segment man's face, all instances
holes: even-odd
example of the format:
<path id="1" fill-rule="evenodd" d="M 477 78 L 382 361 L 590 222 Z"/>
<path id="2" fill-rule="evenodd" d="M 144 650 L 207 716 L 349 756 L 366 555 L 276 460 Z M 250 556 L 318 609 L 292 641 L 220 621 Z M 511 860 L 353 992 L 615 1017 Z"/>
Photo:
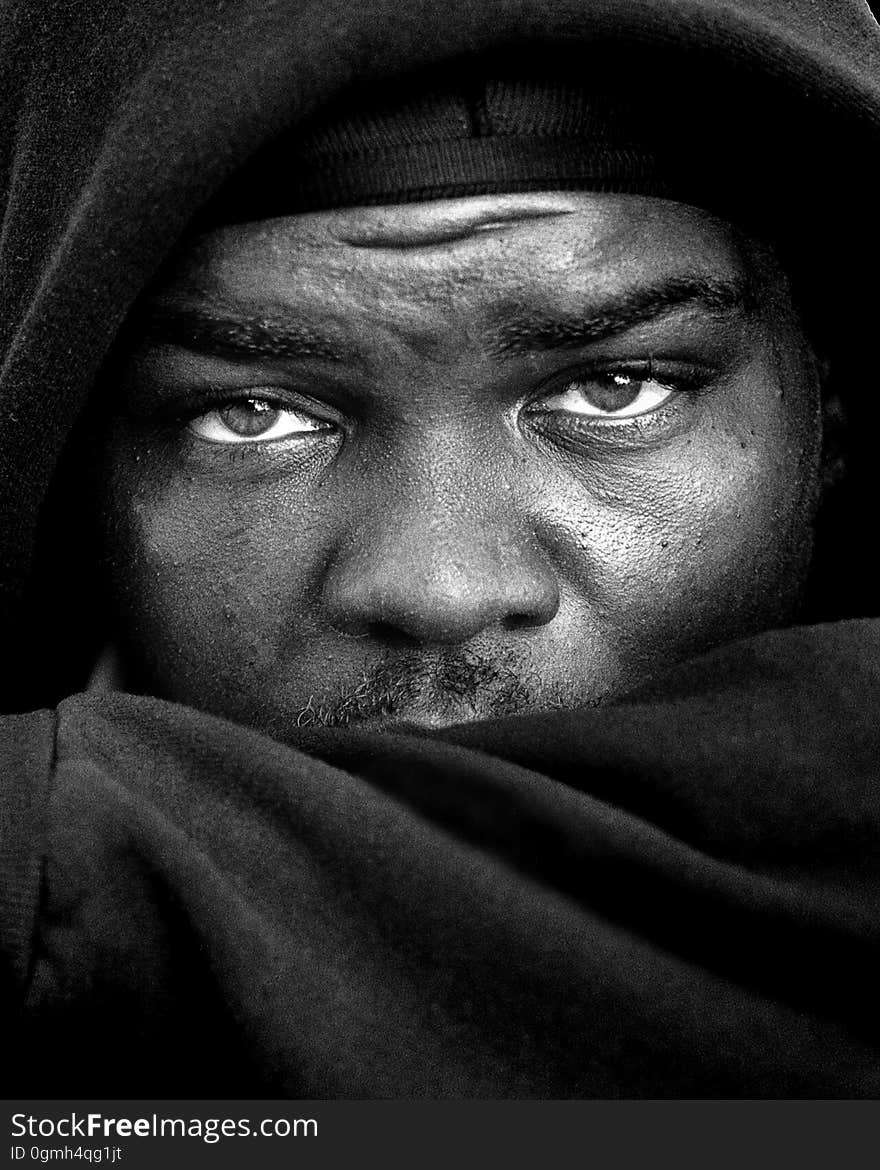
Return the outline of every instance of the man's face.
<path id="1" fill-rule="evenodd" d="M 195 241 L 147 306 L 148 321 L 126 369 L 106 445 L 105 508 L 109 572 L 123 653 L 135 686 L 284 736 L 299 723 L 389 719 L 435 726 L 521 710 L 606 702 L 704 648 L 788 619 L 795 612 L 808 565 L 818 469 L 818 391 L 812 363 L 781 275 L 759 248 L 707 214 L 680 204 L 631 196 L 540 194 L 462 199 L 395 208 L 344 210 L 228 227 Z"/>

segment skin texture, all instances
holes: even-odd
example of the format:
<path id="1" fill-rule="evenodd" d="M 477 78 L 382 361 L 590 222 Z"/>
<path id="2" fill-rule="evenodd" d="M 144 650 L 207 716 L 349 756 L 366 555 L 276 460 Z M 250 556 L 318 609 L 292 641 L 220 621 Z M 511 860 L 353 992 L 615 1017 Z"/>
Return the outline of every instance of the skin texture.
<path id="1" fill-rule="evenodd" d="M 100 505 L 106 533 L 108 580 L 129 685 L 261 728 L 282 739 L 298 724 L 388 719 L 435 726 L 523 710 L 608 702 L 703 649 L 790 620 L 797 611 L 809 563 L 820 462 L 819 386 L 815 367 L 782 275 L 767 251 L 703 211 L 658 199 L 579 193 L 482 197 L 394 208 L 350 209 L 228 227 L 197 240 L 181 253 L 150 297 L 115 397 L 102 454 Z M 628 314 L 650 289 L 666 298 Z M 679 299 L 696 284 L 717 294 Z"/>

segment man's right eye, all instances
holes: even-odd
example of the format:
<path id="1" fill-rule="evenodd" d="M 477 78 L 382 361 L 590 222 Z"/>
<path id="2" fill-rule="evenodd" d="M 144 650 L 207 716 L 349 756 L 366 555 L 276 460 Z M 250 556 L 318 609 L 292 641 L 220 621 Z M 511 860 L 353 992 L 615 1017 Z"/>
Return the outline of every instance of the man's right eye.
<path id="1" fill-rule="evenodd" d="M 331 424 L 272 399 L 253 397 L 224 403 L 188 420 L 188 429 L 200 439 L 213 443 L 240 444 L 276 441 L 300 434 L 310 434 L 330 429 Z"/>

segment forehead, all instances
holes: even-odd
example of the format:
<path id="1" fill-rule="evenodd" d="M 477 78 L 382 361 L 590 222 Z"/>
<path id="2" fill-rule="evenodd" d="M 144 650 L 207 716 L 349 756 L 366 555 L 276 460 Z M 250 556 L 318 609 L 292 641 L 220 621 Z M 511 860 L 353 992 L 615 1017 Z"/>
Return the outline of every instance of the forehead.
<path id="1" fill-rule="evenodd" d="M 178 260 L 166 283 L 180 296 L 234 302 L 296 301 L 300 309 L 340 318 L 369 316 L 405 302 L 413 311 L 430 310 L 441 323 L 444 313 L 507 300 L 539 299 L 563 309 L 611 297 L 630 286 L 699 274 L 743 280 L 750 266 L 744 239 L 733 227 L 702 210 L 670 201 L 629 195 L 560 193 L 477 197 L 392 207 L 341 209 L 224 227 L 194 241 Z"/>

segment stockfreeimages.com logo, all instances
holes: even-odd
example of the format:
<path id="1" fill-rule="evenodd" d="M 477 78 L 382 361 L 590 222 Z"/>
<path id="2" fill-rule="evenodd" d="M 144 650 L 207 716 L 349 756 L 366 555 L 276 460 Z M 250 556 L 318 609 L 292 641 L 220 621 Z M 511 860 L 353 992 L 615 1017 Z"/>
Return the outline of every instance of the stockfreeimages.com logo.
<path id="1" fill-rule="evenodd" d="M 247 1118 L 185 1118 L 160 1116 L 154 1113 L 150 1116 L 137 1118 L 109 1117 L 100 1113 L 74 1114 L 58 1118 L 38 1117 L 21 1113 L 12 1115 L 11 1137 L 16 1138 L 60 1138 L 66 1140 L 86 1138 L 108 1141 L 134 1137 L 167 1138 L 194 1137 L 213 1144 L 222 1138 L 250 1137 L 279 1138 L 307 1136 L 317 1137 L 318 1132 L 316 1119 L 265 1118 L 257 1122 Z"/>

